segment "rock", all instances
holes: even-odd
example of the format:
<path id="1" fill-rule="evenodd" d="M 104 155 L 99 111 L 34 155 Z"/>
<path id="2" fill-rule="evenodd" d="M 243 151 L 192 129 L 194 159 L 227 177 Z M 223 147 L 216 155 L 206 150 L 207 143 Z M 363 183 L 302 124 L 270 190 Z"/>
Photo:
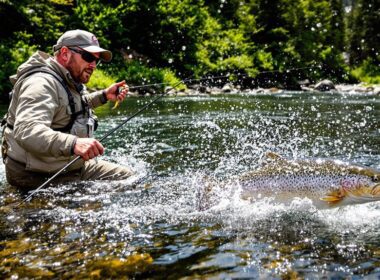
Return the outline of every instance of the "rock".
<path id="1" fill-rule="evenodd" d="M 257 94 L 260 94 L 265 93 L 265 90 L 262 88 L 257 88 L 256 91 Z"/>
<path id="2" fill-rule="evenodd" d="M 241 92 L 244 94 L 251 94 L 252 92 L 252 90 L 250 89 L 245 89 Z"/>
<path id="3" fill-rule="evenodd" d="M 175 91 L 175 89 L 174 88 L 170 86 L 166 86 L 164 89 L 165 94 L 166 93 L 169 93 L 173 91 Z"/>
<path id="4" fill-rule="evenodd" d="M 176 96 L 186 96 L 188 95 L 184 92 L 178 92 L 177 91 Z"/>
<path id="5" fill-rule="evenodd" d="M 204 93 L 211 94 L 212 93 L 212 89 L 210 87 L 206 87 L 206 92 Z"/>
<path id="6" fill-rule="evenodd" d="M 306 80 L 302 80 L 298 81 L 298 84 L 301 86 L 309 86 L 310 84 L 310 80 L 308 79 L 304 79 Z"/>
<path id="7" fill-rule="evenodd" d="M 215 87 L 211 87 L 213 88 L 210 88 L 210 95 L 217 95 L 221 94 L 221 90 Z"/>
<path id="8" fill-rule="evenodd" d="M 233 86 L 230 84 L 225 84 L 222 88 L 222 92 L 227 93 L 231 92 L 233 90 Z"/>
<path id="9" fill-rule="evenodd" d="M 278 88 L 274 87 L 268 89 L 270 93 L 277 93 L 281 92 Z"/>
<path id="10" fill-rule="evenodd" d="M 194 89 L 190 88 L 189 88 L 185 91 L 187 95 L 192 96 L 199 94 L 198 93 L 198 91 Z"/>
<path id="11" fill-rule="evenodd" d="M 334 90 L 335 88 L 335 86 L 332 81 L 326 79 L 324 80 L 323 80 L 317 83 L 314 88 L 316 90 L 323 91 L 327 91 Z"/>
<path id="12" fill-rule="evenodd" d="M 203 85 L 199 85 L 197 89 L 200 93 L 207 93 L 208 91 L 208 87 Z"/>
<path id="13" fill-rule="evenodd" d="M 301 90 L 304 91 L 308 91 L 309 92 L 314 91 L 314 88 L 309 87 L 305 86 L 301 86 Z"/>

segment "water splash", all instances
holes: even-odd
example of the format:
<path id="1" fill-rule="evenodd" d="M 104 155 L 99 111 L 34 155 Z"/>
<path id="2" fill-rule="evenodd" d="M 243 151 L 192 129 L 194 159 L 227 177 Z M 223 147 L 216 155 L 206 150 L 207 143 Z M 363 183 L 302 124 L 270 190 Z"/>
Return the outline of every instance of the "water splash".
<path id="1" fill-rule="evenodd" d="M 184 277 L 183 266 L 188 268 L 186 275 L 204 275 L 208 278 L 276 278 L 295 274 L 312 278 L 377 274 L 376 265 L 379 259 L 379 203 L 371 203 L 330 210 L 317 210 L 308 198 L 296 198 L 289 204 L 278 203 L 269 198 L 246 200 L 241 197 L 237 179 L 240 173 L 258 168 L 265 160 L 266 152 L 273 151 L 292 159 L 314 157 L 341 159 L 379 168 L 379 133 L 377 117 L 380 104 L 377 97 L 353 95 L 321 95 L 289 93 L 271 95 L 263 94 L 241 96 L 189 97 L 163 100 L 152 110 L 134 119 L 107 144 L 105 159 L 131 166 L 137 171 L 135 178 L 120 182 L 89 182 L 49 188 L 38 194 L 31 202 L 11 216 L 5 214 L 1 219 L 2 247 L 24 259 L 27 265 L 37 262 L 40 269 L 48 269 L 60 275 L 67 273 L 72 276 L 91 271 L 93 261 L 109 258 L 105 265 L 112 266 L 112 259 L 127 259 L 137 253 L 152 255 L 152 271 L 170 270 L 177 278 Z M 127 108 L 101 124 L 97 133 L 101 135 L 136 108 Z M 20 200 L 20 194 L 3 185 L 8 194 L 1 196 L 1 204 Z M 214 185 L 212 196 L 205 199 L 202 194 L 210 182 Z M 66 270 L 60 270 L 52 263 L 60 263 Z M 135 101 L 137 107 L 147 101 Z M 150 273 L 138 275 L 154 278 Z M 136 270 L 127 275 L 136 276 Z"/>

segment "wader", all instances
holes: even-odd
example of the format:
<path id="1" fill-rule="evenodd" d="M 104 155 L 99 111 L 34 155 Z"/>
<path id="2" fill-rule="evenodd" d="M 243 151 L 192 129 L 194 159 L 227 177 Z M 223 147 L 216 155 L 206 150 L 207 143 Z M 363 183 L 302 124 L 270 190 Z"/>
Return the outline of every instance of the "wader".
<path id="1" fill-rule="evenodd" d="M 51 185 L 62 184 L 72 182 L 77 182 L 91 180 L 121 180 L 129 178 L 133 173 L 129 168 L 105 161 L 92 159 L 85 162 L 83 167 L 80 169 L 66 172 L 60 175 L 51 182 Z M 54 175 L 54 173 L 43 173 L 33 172 L 25 170 L 25 164 L 12 160 L 9 156 L 5 160 L 5 168 L 7 181 L 12 185 L 26 191 L 34 189 L 41 185 Z"/>

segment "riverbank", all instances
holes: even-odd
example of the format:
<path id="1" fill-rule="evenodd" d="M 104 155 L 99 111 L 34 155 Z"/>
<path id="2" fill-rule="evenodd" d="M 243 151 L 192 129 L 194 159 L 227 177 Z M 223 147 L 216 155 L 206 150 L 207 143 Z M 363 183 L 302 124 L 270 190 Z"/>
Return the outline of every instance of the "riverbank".
<path id="1" fill-rule="evenodd" d="M 357 84 L 342 84 L 334 85 L 331 81 L 325 80 L 313 85 L 300 85 L 299 90 L 289 90 L 275 87 L 265 88 L 260 87 L 249 89 L 243 89 L 239 86 L 228 83 L 220 87 L 205 86 L 200 84 L 197 84 L 189 86 L 185 89 L 178 90 L 172 87 L 166 87 L 164 91 L 167 95 L 172 96 L 214 95 L 227 94 L 271 94 L 282 93 L 288 91 L 313 92 L 317 93 L 320 92 L 326 92 L 348 94 L 361 94 L 380 95 L 380 85 L 368 85 L 363 83 Z M 130 91 L 130 96 L 149 96 L 160 93 L 153 89 L 146 89 L 143 91 Z"/>
<path id="2" fill-rule="evenodd" d="M 164 90 L 165 94 L 169 96 L 202 96 L 228 94 L 277 94 L 289 91 L 309 92 L 319 93 L 326 92 L 348 94 L 359 94 L 380 95 L 380 84 L 374 85 L 369 85 L 364 83 L 354 84 L 333 84 L 330 80 L 325 80 L 313 85 L 300 85 L 299 90 L 291 90 L 275 87 L 265 88 L 259 87 L 255 88 L 243 89 L 239 86 L 236 86 L 230 83 L 226 83 L 222 87 L 208 86 L 197 84 L 191 85 L 184 89 L 178 89 L 171 87 L 166 87 Z M 144 96 L 152 96 L 163 92 L 151 87 L 147 87 L 142 90 L 130 90 L 129 95 L 137 97 Z M 89 88 L 88 90 L 92 92 L 100 89 L 95 89 Z M 4 102 L 0 102 L 0 105 L 8 105 Z"/>

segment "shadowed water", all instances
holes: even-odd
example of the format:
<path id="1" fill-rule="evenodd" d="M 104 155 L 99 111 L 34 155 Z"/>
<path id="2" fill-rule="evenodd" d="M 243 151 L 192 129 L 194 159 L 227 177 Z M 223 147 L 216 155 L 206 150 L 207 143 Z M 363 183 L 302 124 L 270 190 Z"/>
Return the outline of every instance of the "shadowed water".
<path id="1" fill-rule="evenodd" d="M 96 279 L 129 277 L 160 279 L 197 278 L 217 279 L 246 278 L 326 278 L 343 279 L 364 276 L 380 278 L 380 203 L 376 202 L 328 210 L 317 210 L 307 198 L 295 198 L 291 204 L 284 205 L 267 198 L 252 202 L 241 198 L 238 183 L 239 174 L 261 167 L 269 150 L 290 159 L 315 158 L 335 159 L 380 169 L 380 98 L 372 95 L 354 94 L 321 94 L 287 92 L 274 95 L 231 95 L 165 98 L 134 119 L 105 143 L 106 149 L 105 159 L 132 166 L 137 175 L 123 182 L 88 182 L 51 187 L 35 195 L 31 201 L 11 211 L 6 207 L 26 196 L 5 183 L 4 166 L 0 166 L 1 190 L 0 201 L 2 208 L 0 222 L 0 276 L 10 278 L 92 278 Z M 117 110 L 110 110 L 112 105 L 98 112 L 101 120 L 97 134 L 98 138 L 148 102 L 148 98 L 130 98 Z M 209 207 L 199 207 L 205 187 L 210 181 L 217 187 Z M 228 185 L 218 189 L 226 180 Z"/>

